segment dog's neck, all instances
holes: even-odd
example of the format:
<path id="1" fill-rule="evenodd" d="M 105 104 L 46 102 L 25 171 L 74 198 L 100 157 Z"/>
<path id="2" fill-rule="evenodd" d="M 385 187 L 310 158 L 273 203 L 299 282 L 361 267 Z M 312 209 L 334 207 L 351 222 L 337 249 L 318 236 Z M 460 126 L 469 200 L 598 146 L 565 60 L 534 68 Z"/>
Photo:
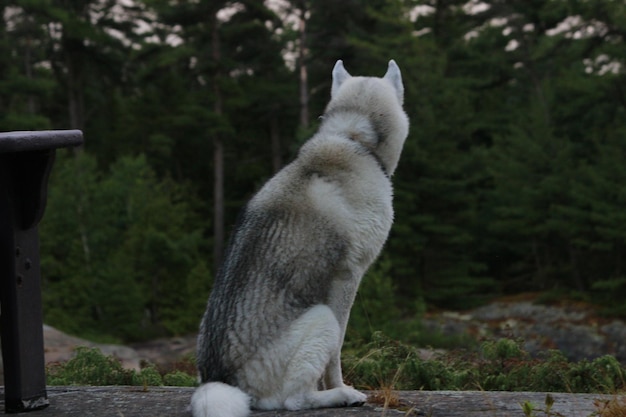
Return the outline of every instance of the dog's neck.
<path id="1" fill-rule="evenodd" d="M 335 107 L 328 110 L 320 119 L 322 119 L 322 124 L 320 128 L 320 133 L 343 137 L 352 141 L 359 146 L 375 159 L 385 176 L 389 177 L 387 169 L 376 152 L 376 148 L 385 138 L 379 131 L 369 116 L 356 107 Z"/>

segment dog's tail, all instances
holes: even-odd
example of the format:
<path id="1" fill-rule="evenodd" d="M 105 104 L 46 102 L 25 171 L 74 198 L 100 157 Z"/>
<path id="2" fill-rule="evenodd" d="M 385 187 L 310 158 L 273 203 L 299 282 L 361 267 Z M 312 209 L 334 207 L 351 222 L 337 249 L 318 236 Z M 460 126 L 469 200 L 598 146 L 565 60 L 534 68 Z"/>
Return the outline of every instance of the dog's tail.
<path id="1" fill-rule="evenodd" d="M 193 417 L 247 417 L 250 413 L 250 397 L 244 392 L 238 388 L 219 382 L 209 382 L 198 387 L 192 396 L 191 401 L 191 409 Z"/>

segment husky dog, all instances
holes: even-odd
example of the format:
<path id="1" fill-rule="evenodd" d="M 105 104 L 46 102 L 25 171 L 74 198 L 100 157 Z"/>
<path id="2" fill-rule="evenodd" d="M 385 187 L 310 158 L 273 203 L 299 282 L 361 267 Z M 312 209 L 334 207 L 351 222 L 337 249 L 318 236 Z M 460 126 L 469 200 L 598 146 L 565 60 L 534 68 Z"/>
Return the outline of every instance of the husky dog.
<path id="1" fill-rule="evenodd" d="M 350 311 L 362 276 L 379 253 L 388 235 L 393 219 L 391 176 L 396 168 L 408 130 L 408 119 L 403 109 L 403 85 L 399 67 L 391 60 L 384 78 L 350 76 L 340 59 L 333 68 L 331 97 L 318 132 L 302 146 L 296 159 L 267 182 L 245 207 L 232 237 L 201 323 L 197 347 L 198 367 L 202 384 L 191 397 L 191 410 L 195 417 L 244 417 L 253 409 L 299 409 L 361 405 L 366 401 L 366 395 L 343 383 L 340 355 Z"/>

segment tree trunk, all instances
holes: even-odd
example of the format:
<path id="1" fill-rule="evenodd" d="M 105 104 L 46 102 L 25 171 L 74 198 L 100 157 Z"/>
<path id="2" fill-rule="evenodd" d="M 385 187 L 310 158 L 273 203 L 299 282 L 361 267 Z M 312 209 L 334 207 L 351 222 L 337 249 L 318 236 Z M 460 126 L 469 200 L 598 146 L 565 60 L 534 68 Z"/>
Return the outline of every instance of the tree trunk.
<path id="1" fill-rule="evenodd" d="M 32 40 L 29 35 L 26 41 L 24 56 L 24 65 L 26 78 L 29 80 L 33 80 L 33 73 L 32 54 L 31 56 L 32 48 Z M 35 98 L 32 94 L 28 94 L 27 99 L 27 110 L 30 115 L 34 115 L 36 112 Z"/>
<path id="2" fill-rule="evenodd" d="M 271 140 L 272 162 L 272 167 L 274 173 L 278 172 L 282 167 L 281 147 L 280 140 L 280 135 L 278 119 L 277 115 L 273 114 L 270 118 L 270 136 Z"/>
<path id="3" fill-rule="evenodd" d="M 585 281 L 581 273 L 580 269 L 578 265 L 578 254 L 574 246 L 570 243 L 568 243 L 568 248 L 570 260 L 570 264 L 572 269 L 572 274 L 574 278 L 574 283 L 578 291 L 583 292 L 586 290 L 586 286 Z"/>
<path id="4" fill-rule="evenodd" d="M 62 43 L 65 68 L 67 72 L 65 77 L 68 101 L 69 128 L 84 131 L 86 122 L 85 117 L 84 86 L 85 88 L 84 76 L 85 70 L 82 40 L 78 40 L 73 38 L 64 38 Z M 84 144 L 79 146 L 72 148 L 72 154 L 77 155 L 83 152 Z"/>
<path id="5" fill-rule="evenodd" d="M 214 190 L 213 194 L 214 206 L 214 270 L 217 271 L 221 262 L 223 254 L 224 234 L 224 193 L 223 189 L 224 183 L 224 151 L 222 138 L 218 132 L 213 138 L 214 152 Z M 215 100 L 214 105 L 214 112 L 219 117 L 223 115 L 223 105 L 221 91 L 219 84 L 219 79 L 221 75 L 220 65 L 221 61 L 219 29 L 219 23 L 216 11 L 212 18 L 211 52 L 213 61 L 216 68 L 213 76 L 212 85 Z"/>
<path id="6" fill-rule="evenodd" d="M 307 65 L 308 53 L 306 31 L 306 24 L 307 14 L 306 3 L 302 2 L 299 19 L 299 84 L 300 118 L 300 126 L 304 129 L 308 128 L 309 124 L 309 98 Z"/>

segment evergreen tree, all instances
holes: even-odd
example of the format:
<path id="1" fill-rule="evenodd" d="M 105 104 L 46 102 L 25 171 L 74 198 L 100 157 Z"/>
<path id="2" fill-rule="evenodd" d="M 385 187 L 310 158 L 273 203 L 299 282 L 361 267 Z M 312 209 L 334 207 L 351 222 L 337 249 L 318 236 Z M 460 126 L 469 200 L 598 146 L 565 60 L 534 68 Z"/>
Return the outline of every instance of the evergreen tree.
<path id="1" fill-rule="evenodd" d="M 145 157 L 124 157 L 111 166 L 110 172 L 99 173 L 94 157 L 84 154 L 74 158 L 61 158 L 51 181 L 46 218 L 41 227 L 44 280 L 45 318 L 47 322 L 74 333 L 97 332 L 124 339 L 131 339 L 160 333 L 165 329 L 174 334 L 194 331 L 196 326 L 190 327 L 188 313 L 197 320 L 203 309 L 197 307 L 206 297 L 206 292 L 198 291 L 190 295 L 189 288 L 208 288 L 208 277 L 199 274 L 203 270 L 202 249 L 206 248 L 192 204 L 193 196 L 183 187 L 167 179 L 159 180 L 147 164 Z M 174 328 L 172 323 L 184 323 L 186 327 Z M 89 235 L 89 246 L 83 239 Z"/>
<path id="2" fill-rule="evenodd" d="M 279 125 L 278 115 L 291 108 L 288 96 L 293 90 L 289 88 L 289 76 L 280 53 L 282 49 L 276 34 L 280 22 L 270 10 L 256 2 L 220 2 L 203 1 L 196 3 L 181 3 L 174 6 L 165 2 L 149 2 L 160 13 L 160 20 L 171 28 L 180 27 L 181 46 L 173 48 L 164 46 L 161 57 L 170 62 L 159 69 L 165 72 L 164 82 L 173 82 L 180 94 L 174 97 L 178 101 L 163 121 L 172 121 L 165 130 L 159 130 L 155 133 L 167 143 L 173 143 L 172 156 L 180 175 L 195 182 L 207 199 L 212 195 L 213 209 L 214 258 L 217 263 L 225 236 L 225 225 L 234 223 L 233 210 L 224 210 L 233 207 L 240 207 L 243 194 L 238 191 L 234 205 L 229 190 L 241 190 L 241 183 L 230 184 L 225 181 L 243 176 L 248 192 L 252 190 L 259 175 L 267 176 L 273 169 L 269 159 L 259 164 L 259 154 L 280 160 L 282 156 L 280 141 L 281 129 L 288 131 L 294 124 Z M 273 143 L 277 155 L 267 154 Z M 169 76 L 173 64 L 177 70 Z M 155 94 L 161 94 L 162 89 L 155 89 Z M 208 155 L 212 155 L 212 161 L 207 163 Z M 205 159 L 198 159 L 198 155 L 206 155 Z"/>
<path id="3" fill-rule="evenodd" d="M 58 88 L 54 99 L 58 104 L 50 110 L 54 115 L 56 127 L 83 129 L 91 140 L 101 137 L 101 132 L 95 131 L 91 132 L 87 123 L 88 117 L 106 107 L 105 98 L 107 93 L 113 90 L 113 86 L 120 82 L 121 70 L 126 53 L 125 34 L 132 30 L 132 23 L 127 20 L 120 20 L 118 16 L 126 16 L 127 6 L 116 1 L 100 2 L 91 0 L 67 1 L 17 1 L 17 9 L 22 11 L 29 20 L 45 31 L 45 36 L 40 36 L 42 49 L 45 53 L 47 62 L 54 74 Z"/>
<path id="4" fill-rule="evenodd" d="M 492 271 L 507 288 L 516 290 L 561 288 L 587 291 L 596 279 L 587 267 L 590 253 L 583 243 L 591 238 L 589 217 L 585 214 L 589 201 L 583 204 L 575 186 L 581 179 L 581 165 L 596 165 L 595 156 L 599 150 L 594 142 L 594 138 L 606 136 L 606 127 L 614 124 L 616 111 L 615 101 L 602 86 L 612 82 L 609 73 L 602 76 L 592 75 L 594 58 L 605 46 L 607 34 L 603 28 L 612 26 L 593 20 L 603 14 L 597 12 L 592 20 L 585 2 L 564 3 L 547 1 L 534 4 L 523 2 L 493 2 L 484 15 L 506 22 L 501 34 L 493 34 L 507 40 L 505 52 L 512 60 L 511 78 L 504 87 L 507 92 L 500 111 L 511 115 L 507 121 L 508 131 L 501 131 L 492 138 L 494 145 L 489 151 L 489 163 L 495 186 L 488 199 L 494 218 L 491 227 L 497 237 L 495 242 L 507 242 L 494 250 L 496 254 L 505 246 L 505 263 L 493 265 Z M 594 131 L 602 125 L 604 132 Z"/>
<path id="5" fill-rule="evenodd" d="M 53 172 L 48 209 L 41 228 L 47 321 L 73 331 L 107 332 L 119 338 L 194 330 L 204 305 L 222 239 L 242 205 L 269 176 L 293 156 L 301 143 L 309 137 L 329 98 L 331 67 L 340 58 L 354 74 L 383 75 L 388 59 L 396 59 L 404 74 L 406 110 L 411 120 L 410 134 L 394 178 L 396 219 L 381 263 L 373 268 L 359 304 L 376 312 L 373 288 L 381 285 L 386 296 L 400 300 L 399 310 L 389 311 L 389 317 L 412 316 L 421 312 L 422 302 L 442 307 L 466 307 L 492 294 L 533 290 L 577 291 L 619 311 L 614 295 L 624 292 L 623 168 L 626 89 L 624 70 L 625 4 L 613 1 L 463 1 L 404 0 L 290 1 L 278 15 L 269 9 L 270 2 L 224 1 L 171 2 L 163 0 L 126 1 L 20 1 L 3 5 L 0 29 L 0 130 L 82 127 L 86 135 L 85 155 L 71 159 L 63 151 Z M 367 311 L 353 320 L 357 328 L 367 321 Z"/>
<path id="6" fill-rule="evenodd" d="M 44 32 L 41 26 L 36 23 L 32 17 L 25 13 L 23 9 L 13 7 L 1 6 L 0 12 L 0 131 L 48 129 L 51 123 L 49 118 L 42 114 L 42 109 L 50 99 L 55 85 L 50 72 L 45 66 L 44 44 L 42 40 Z"/>

